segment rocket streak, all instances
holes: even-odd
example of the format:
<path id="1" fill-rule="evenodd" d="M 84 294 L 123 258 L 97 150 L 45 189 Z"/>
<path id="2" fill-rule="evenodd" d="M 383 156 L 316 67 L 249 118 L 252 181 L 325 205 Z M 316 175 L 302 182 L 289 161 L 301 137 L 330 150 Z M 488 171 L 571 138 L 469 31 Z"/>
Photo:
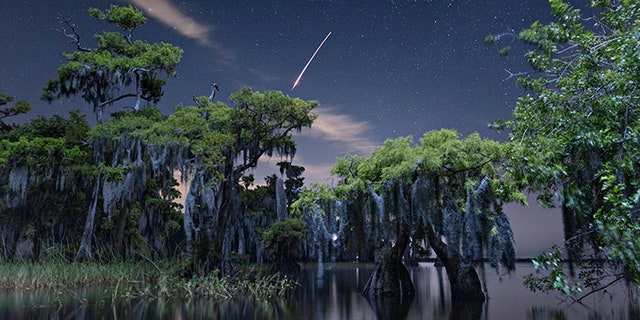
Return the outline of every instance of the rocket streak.
<path id="1" fill-rule="evenodd" d="M 294 83 L 291 89 L 292 90 L 298 85 L 303 75 L 307 68 L 318 52 L 323 45 L 332 33 L 333 32 L 329 32 L 325 37 L 324 39 L 317 48 L 311 57 L 306 64 L 297 78 Z"/>

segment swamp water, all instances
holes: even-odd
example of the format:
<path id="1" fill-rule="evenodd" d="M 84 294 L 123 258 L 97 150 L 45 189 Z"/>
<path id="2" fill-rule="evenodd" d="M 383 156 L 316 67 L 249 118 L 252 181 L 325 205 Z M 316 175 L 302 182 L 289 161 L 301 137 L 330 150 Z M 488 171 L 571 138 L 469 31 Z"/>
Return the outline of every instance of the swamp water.
<path id="1" fill-rule="evenodd" d="M 617 284 L 584 299 L 581 304 L 568 302 L 558 294 L 532 293 L 523 287 L 522 277 L 534 271 L 530 263 L 519 263 L 514 274 L 499 275 L 487 265 L 484 272 L 489 296 L 488 301 L 482 305 L 457 304 L 453 306 L 449 297 L 448 283 L 444 269 L 435 267 L 430 263 L 422 263 L 418 266 L 408 268 L 417 290 L 415 298 L 410 302 L 391 299 L 370 302 L 359 293 L 373 269 L 373 264 L 336 263 L 304 264 L 300 279 L 301 285 L 292 298 L 267 301 L 248 299 L 217 300 L 205 299 L 159 301 L 112 299 L 112 288 L 88 288 L 71 292 L 29 291 L 0 291 L 0 319 L 303 319 L 307 320 L 316 319 L 485 319 L 618 319 L 623 320 L 640 319 L 640 310 L 637 300 L 630 300 L 624 284 Z"/>

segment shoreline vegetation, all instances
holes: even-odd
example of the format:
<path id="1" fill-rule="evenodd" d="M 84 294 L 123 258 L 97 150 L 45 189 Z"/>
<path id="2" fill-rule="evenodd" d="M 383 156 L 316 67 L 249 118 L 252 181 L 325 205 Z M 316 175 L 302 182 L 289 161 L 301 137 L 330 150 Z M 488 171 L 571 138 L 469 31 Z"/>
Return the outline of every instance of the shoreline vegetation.
<path id="1" fill-rule="evenodd" d="M 270 266 L 249 264 L 239 265 L 234 276 L 228 277 L 219 277 L 215 271 L 203 276 L 197 275 L 187 277 L 179 259 L 168 260 L 153 262 L 148 260 L 99 262 L 98 261 L 84 262 L 51 259 L 42 261 L 0 262 L 0 290 L 32 290 L 49 289 L 53 290 L 100 286 L 113 287 L 121 296 L 146 298 L 151 299 L 177 297 L 210 297 L 228 299 L 238 296 L 253 297 L 261 299 L 268 299 L 287 296 L 292 293 L 299 284 L 296 280 L 270 271 Z M 429 258 L 414 262 L 433 263 L 438 263 L 437 259 Z M 529 263 L 535 258 L 517 258 L 518 263 Z M 477 262 L 490 262 L 486 258 Z"/>
<path id="2" fill-rule="evenodd" d="M 37 262 L 0 262 L 0 291 L 21 290 L 60 290 L 103 286 L 113 290 L 112 298 L 139 298 L 153 300 L 157 299 L 206 297 L 224 300 L 236 297 L 246 297 L 266 300 L 289 296 L 298 285 L 297 281 L 279 274 L 269 273 L 265 266 L 246 265 L 239 267 L 235 275 L 231 277 L 218 277 L 215 272 L 202 276 L 186 277 L 178 259 L 155 262 L 146 261 L 92 262 L 60 261 L 48 260 Z"/>

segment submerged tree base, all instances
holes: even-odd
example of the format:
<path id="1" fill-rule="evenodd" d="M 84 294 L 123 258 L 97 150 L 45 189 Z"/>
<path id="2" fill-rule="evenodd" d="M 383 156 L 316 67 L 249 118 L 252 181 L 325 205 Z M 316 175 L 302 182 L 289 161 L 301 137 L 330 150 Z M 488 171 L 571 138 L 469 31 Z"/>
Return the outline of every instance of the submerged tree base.
<path id="1" fill-rule="evenodd" d="M 363 290 L 362 294 L 366 296 L 370 299 L 377 296 L 392 297 L 400 297 L 411 300 L 415 294 L 415 290 L 406 266 L 400 261 L 393 260 L 391 261 L 386 261 L 376 264 L 375 268 Z"/>
<path id="2" fill-rule="evenodd" d="M 486 299 L 486 295 L 482 289 L 482 285 L 477 272 L 473 266 L 450 266 L 447 268 L 445 264 L 448 273 L 452 272 L 454 276 L 449 276 L 450 280 L 452 301 L 458 303 L 478 303 L 482 304 Z M 456 271 L 449 271 L 454 270 Z"/>
<path id="3" fill-rule="evenodd" d="M 413 300 L 413 296 L 409 297 L 397 296 L 366 296 L 367 301 L 374 312 L 375 312 L 377 319 L 407 319 L 410 307 Z"/>

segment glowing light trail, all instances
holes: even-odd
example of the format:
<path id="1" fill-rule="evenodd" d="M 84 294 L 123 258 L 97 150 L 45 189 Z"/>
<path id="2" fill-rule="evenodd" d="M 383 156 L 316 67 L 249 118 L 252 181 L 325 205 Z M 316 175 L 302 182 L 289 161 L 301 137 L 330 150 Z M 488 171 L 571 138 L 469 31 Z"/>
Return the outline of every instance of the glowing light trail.
<path id="1" fill-rule="evenodd" d="M 298 85 L 303 75 L 307 68 L 318 52 L 323 45 L 332 33 L 333 32 L 329 32 L 325 37 L 324 39 L 317 48 L 313 54 L 304 67 L 295 81 L 291 89 L 292 90 Z"/>

